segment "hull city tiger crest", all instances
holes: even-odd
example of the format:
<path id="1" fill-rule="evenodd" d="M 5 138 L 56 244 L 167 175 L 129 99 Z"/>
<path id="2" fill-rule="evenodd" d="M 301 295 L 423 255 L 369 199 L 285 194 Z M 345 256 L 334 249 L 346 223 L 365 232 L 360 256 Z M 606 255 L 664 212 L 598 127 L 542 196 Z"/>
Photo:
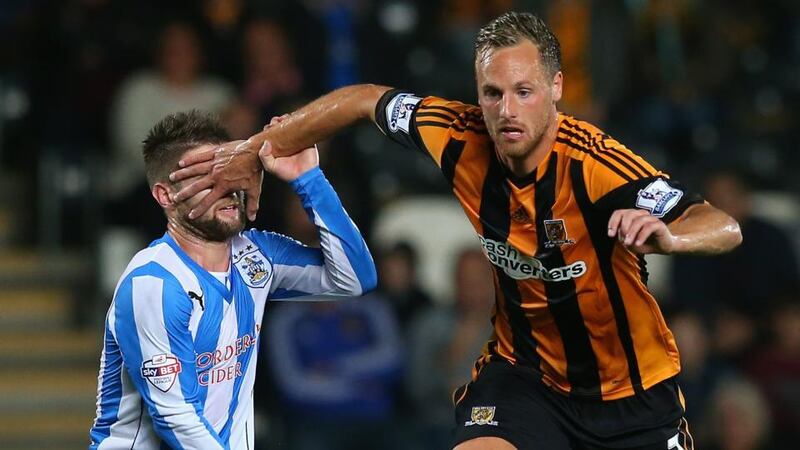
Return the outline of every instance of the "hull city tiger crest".
<path id="1" fill-rule="evenodd" d="M 167 354 L 160 354 L 142 363 L 141 372 L 142 376 L 153 386 L 163 392 L 169 391 L 174 384 L 178 374 L 182 371 L 181 362 L 174 356 Z"/>
<path id="2" fill-rule="evenodd" d="M 547 240 L 543 245 L 547 248 L 552 248 L 559 247 L 566 244 L 574 244 L 575 240 L 568 239 L 565 223 L 564 219 L 556 219 L 552 220 L 544 220 L 544 224 Z"/>
<path id="3" fill-rule="evenodd" d="M 493 420 L 495 415 L 496 407 L 492 406 L 478 406 L 472 407 L 471 414 L 471 420 L 466 422 L 465 421 L 465 426 L 480 425 L 488 425 L 497 426 L 498 422 Z"/>
<path id="4" fill-rule="evenodd" d="M 249 244 L 234 254 L 234 264 L 245 282 L 248 286 L 256 288 L 264 286 L 270 277 L 270 265 L 258 249 L 253 244 Z"/>

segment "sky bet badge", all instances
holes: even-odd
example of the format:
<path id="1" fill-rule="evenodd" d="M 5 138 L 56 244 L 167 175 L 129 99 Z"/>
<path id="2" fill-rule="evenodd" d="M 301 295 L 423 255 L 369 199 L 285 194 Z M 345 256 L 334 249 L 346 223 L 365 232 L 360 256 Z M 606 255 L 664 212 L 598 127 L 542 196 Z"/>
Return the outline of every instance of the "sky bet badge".
<path id="1" fill-rule="evenodd" d="M 162 392 L 167 392 L 174 384 L 176 377 L 181 371 L 181 363 L 176 357 L 166 354 L 155 355 L 151 360 L 144 361 L 141 368 L 141 375 L 151 384 Z"/>

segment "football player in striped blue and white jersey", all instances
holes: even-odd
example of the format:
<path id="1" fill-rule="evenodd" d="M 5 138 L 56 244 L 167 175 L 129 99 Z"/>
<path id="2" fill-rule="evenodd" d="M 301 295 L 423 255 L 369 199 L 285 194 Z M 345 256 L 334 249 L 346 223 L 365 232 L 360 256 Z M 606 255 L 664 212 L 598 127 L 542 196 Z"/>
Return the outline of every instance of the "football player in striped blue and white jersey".
<path id="1" fill-rule="evenodd" d="M 133 257 L 118 284 L 106 318 L 104 342 L 98 380 L 97 415 L 90 433 L 90 449 L 253 449 L 253 393 L 259 333 L 266 301 L 316 295 L 358 296 L 376 286 L 376 273 L 372 257 L 358 229 L 346 213 L 333 189 L 319 169 L 316 147 L 287 158 L 274 158 L 263 151 L 261 157 L 263 168 L 291 184 L 320 233 L 321 249 L 307 247 L 283 235 L 255 230 L 245 231 L 244 193 L 231 192 L 198 218 L 189 218 L 193 205 L 197 205 L 209 189 L 177 204 L 173 199 L 179 189 L 194 180 L 172 183 L 169 174 L 183 157 L 230 140 L 221 125 L 211 117 L 194 111 L 168 116 L 153 127 L 144 143 L 145 170 L 154 197 L 167 216 L 167 232 Z M 261 170 L 251 176 L 261 177 Z"/>

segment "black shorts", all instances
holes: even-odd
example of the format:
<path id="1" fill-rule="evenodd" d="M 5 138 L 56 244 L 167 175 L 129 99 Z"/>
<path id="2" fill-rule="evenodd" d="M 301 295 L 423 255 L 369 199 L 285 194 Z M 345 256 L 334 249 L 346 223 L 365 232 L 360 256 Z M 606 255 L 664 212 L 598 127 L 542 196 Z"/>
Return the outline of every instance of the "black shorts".
<path id="1" fill-rule="evenodd" d="M 457 402 L 455 411 L 456 425 L 454 445 L 474 438 L 491 436 L 503 438 L 521 450 L 588 450 L 611 449 L 662 450 L 692 450 L 693 443 L 688 431 L 678 387 L 674 378 L 663 381 L 641 394 L 619 400 L 605 401 L 571 398 L 548 388 L 531 369 L 512 365 L 504 361 L 492 361 L 482 368 L 477 380 L 459 388 L 453 397 Z"/>

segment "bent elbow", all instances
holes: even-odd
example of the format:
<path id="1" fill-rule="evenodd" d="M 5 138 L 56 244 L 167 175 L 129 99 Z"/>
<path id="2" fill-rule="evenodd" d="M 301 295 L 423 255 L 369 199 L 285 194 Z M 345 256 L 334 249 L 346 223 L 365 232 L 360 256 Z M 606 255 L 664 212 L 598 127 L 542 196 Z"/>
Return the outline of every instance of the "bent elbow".
<path id="1" fill-rule="evenodd" d="M 337 274 L 340 276 L 331 276 L 330 279 L 334 294 L 339 295 L 355 297 L 363 295 L 373 290 L 377 287 L 377 274 L 375 266 L 370 258 L 369 264 L 347 274 Z"/>
<path id="2" fill-rule="evenodd" d="M 370 271 L 370 276 L 364 286 L 364 294 L 374 291 L 378 286 L 378 272 L 376 272 L 374 266 L 371 273 Z"/>
<path id="3" fill-rule="evenodd" d="M 378 281 L 378 277 L 376 268 L 374 264 L 375 263 L 371 263 L 368 270 L 366 275 L 362 281 L 362 290 L 361 294 L 365 294 L 374 290 L 377 288 Z"/>
<path id="4" fill-rule="evenodd" d="M 734 220 L 731 228 L 732 228 L 731 232 L 732 236 L 732 245 L 730 249 L 732 250 L 741 245 L 743 241 L 743 237 L 740 226 L 738 222 Z"/>
<path id="5" fill-rule="evenodd" d="M 743 239 L 741 228 L 738 222 L 734 218 L 729 218 L 727 223 L 724 227 L 724 231 L 728 238 L 726 241 L 726 245 L 722 252 L 729 252 L 735 249 L 742 243 Z"/>

